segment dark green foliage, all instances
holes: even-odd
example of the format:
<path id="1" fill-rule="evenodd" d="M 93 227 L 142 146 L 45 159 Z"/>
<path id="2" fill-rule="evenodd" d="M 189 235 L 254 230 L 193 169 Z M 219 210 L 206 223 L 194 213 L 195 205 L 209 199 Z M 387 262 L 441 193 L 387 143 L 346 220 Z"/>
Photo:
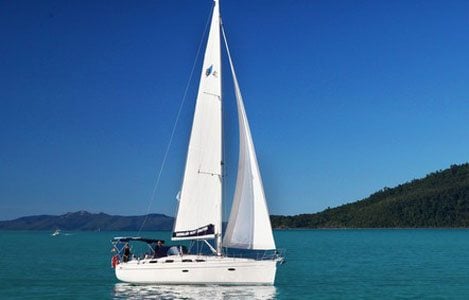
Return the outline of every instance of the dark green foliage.
<path id="1" fill-rule="evenodd" d="M 469 227 L 469 163 L 460 165 L 453 165 L 447 169 L 429 174 L 425 178 L 416 180 L 391 188 L 386 187 L 365 199 L 353 203 L 347 204 L 315 214 L 305 214 L 294 216 L 271 216 L 273 228 L 391 228 L 442 227 Z"/>

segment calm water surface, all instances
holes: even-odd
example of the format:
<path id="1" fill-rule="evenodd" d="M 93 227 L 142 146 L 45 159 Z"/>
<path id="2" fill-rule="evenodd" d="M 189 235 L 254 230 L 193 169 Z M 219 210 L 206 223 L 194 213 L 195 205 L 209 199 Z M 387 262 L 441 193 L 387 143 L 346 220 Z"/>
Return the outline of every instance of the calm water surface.
<path id="1" fill-rule="evenodd" d="M 0 299 L 142 299 L 146 298 L 161 299 L 374 299 L 380 298 L 393 299 L 469 299 L 469 230 L 310 230 L 306 231 L 276 231 L 275 236 L 278 247 L 286 249 L 287 263 L 279 267 L 275 287 L 186 286 L 134 286 L 117 282 L 110 266 L 110 240 L 113 236 L 134 234 L 127 232 L 73 232 L 54 237 L 48 232 L 28 232 L 0 231 Z M 141 235 L 169 240 L 169 232 L 149 232 Z"/>

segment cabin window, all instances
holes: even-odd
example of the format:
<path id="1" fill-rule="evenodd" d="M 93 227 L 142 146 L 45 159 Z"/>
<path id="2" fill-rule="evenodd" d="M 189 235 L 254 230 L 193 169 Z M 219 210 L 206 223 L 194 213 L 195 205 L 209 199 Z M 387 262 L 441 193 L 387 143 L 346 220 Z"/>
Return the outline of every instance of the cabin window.
<path id="1" fill-rule="evenodd" d="M 157 263 L 157 260 L 152 260 L 150 261 L 148 262 L 150 263 Z"/>
<path id="2" fill-rule="evenodd" d="M 173 260 L 169 259 L 164 261 L 167 263 L 172 263 L 175 261 Z"/>
<path id="3" fill-rule="evenodd" d="M 190 259 L 183 259 L 182 262 L 192 262 L 192 260 Z"/>
<path id="4" fill-rule="evenodd" d="M 205 260 L 203 259 L 196 259 L 196 262 L 205 262 Z"/>
<path id="5" fill-rule="evenodd" d="M 188 270 L 182 270 L 182 272 L 186 272 L 185 273 L 190 271 Z"/>
<path id="6" fill-rule="evenodd" d="M 233 268 L 228 268 L 228 271 L 235 271 L 237 269 Z"/>

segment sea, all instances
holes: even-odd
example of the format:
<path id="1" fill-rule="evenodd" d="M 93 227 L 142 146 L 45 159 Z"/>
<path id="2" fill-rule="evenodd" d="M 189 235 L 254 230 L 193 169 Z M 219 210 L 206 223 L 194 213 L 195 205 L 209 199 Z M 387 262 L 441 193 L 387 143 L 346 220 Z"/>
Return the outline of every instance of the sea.
<path id="1" fill-rule="evenodd" d="M 348 230 L 296 230 L 274 231 L 277 247 L 285 249 L 286 263 L 278 267 L 275 286 L 227 286 L 207 285 L 193 286 L 149 285 L 141 286 L 121 283 L 116 280 L 110 262 L 112 254 L 110 240 L 115 236 L 135 235 L 135 232 L 63 232 L 57 236 L 52 236 L 52 232 L 38 231 L 0 231 L 0 299 L 296 299 L 469 299 L 469 229 L 374 229 Z M 142 236 L 169 240 L 170 232 L 143 232 Z"/>

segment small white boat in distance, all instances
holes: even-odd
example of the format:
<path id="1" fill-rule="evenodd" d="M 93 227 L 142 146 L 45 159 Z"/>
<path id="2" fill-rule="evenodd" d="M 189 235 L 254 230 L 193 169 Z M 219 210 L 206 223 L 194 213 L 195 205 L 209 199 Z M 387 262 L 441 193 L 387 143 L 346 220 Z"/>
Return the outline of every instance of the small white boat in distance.
<path id="1" fill-rule="evenodd" d="M 60 229 L 56 229 L 54 232 L 53 234 L 52 232 L 52 236 L 56 236 L 61 234 L 61 230 Z"/>
<path id="2" fill-rule="evenodd" d="M 242 97 L 219 13 L 219 1 L 215 0 L 200 79 L 186 161 L 182 186 L 178 195 L 178 208 L 172 235 L 172 241 L 197 241 L 210 249 L 209 253 L 204 253 L 198 249 L 188 249 L 193 253 L 189 253 L 181 246 L 164 247 L 160 241 L 138 237 L 117 237 L 113 239 L 113 250 L 118 253 L 111 259 L 118 280 L 130 283 L 155 284 L 202 284 L 273 285 L 275 280 L 277 265 L 283 263 L 283 257 L 276 249 L 264 190 L 253 141 Z M 233 80 L 238 115 L 239 137 L 239 157 L 235 192 L 231 211 L 225 234 L 222 236 L 222 207 L 224 171 L 223 137 L 221 41 L 223 37 Z M 130 246 L 130 242 L 143 242 L 148 244 L 147 255 L 135 256 Z M 234 255 L 234 249 L 254 253 L 254 255 Z M 207 240 L 214 240 L 213 245 Z"/>

